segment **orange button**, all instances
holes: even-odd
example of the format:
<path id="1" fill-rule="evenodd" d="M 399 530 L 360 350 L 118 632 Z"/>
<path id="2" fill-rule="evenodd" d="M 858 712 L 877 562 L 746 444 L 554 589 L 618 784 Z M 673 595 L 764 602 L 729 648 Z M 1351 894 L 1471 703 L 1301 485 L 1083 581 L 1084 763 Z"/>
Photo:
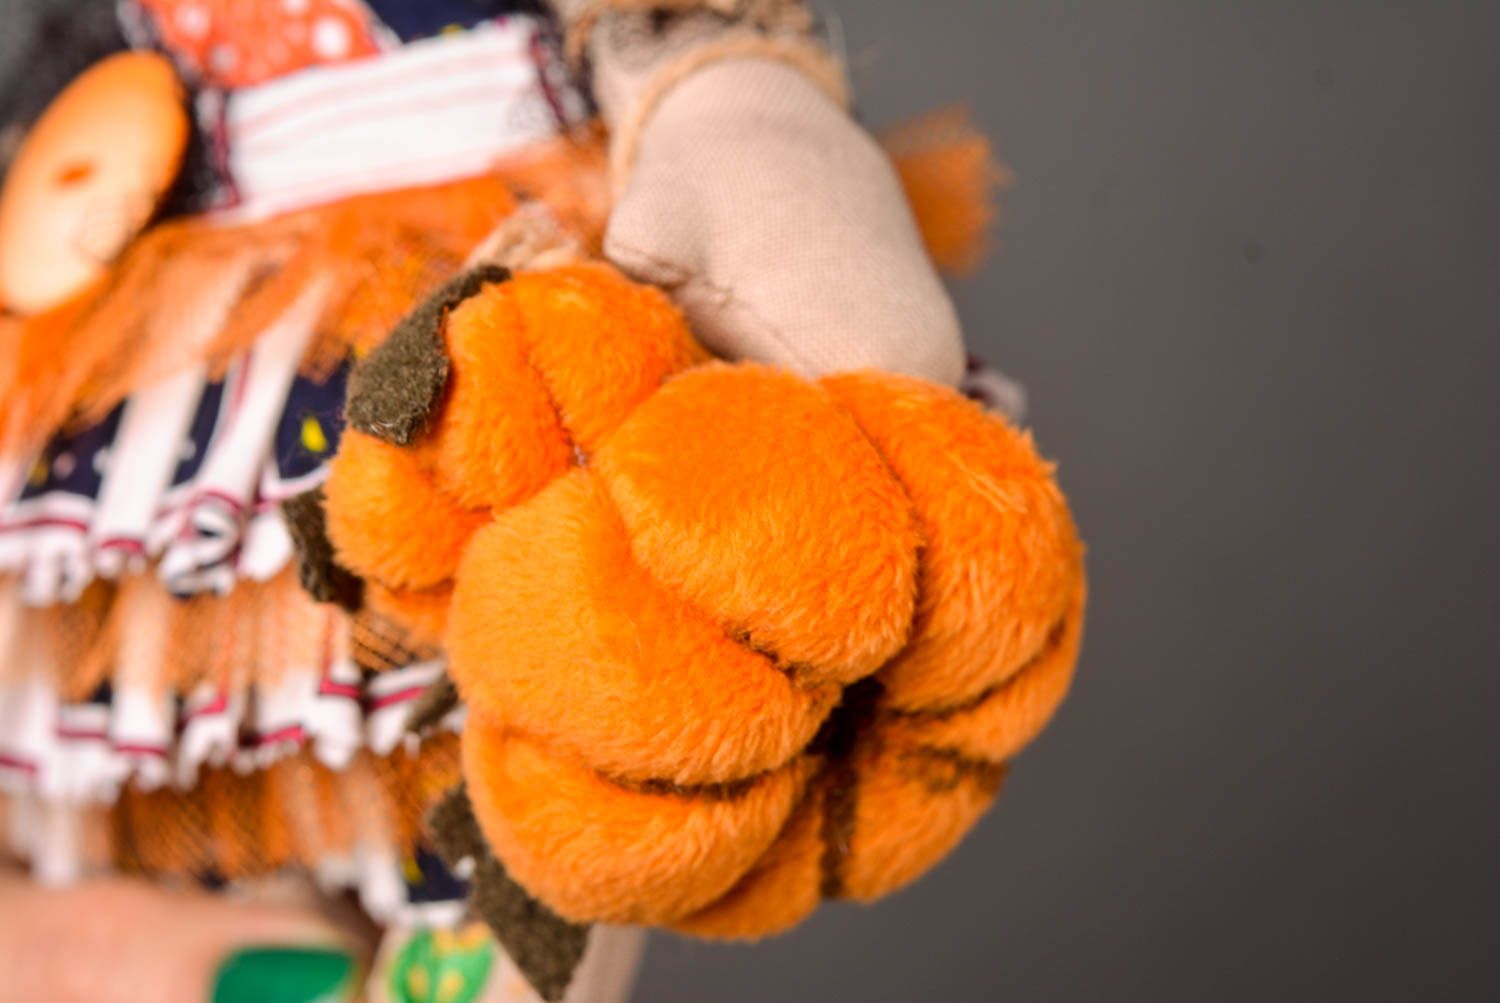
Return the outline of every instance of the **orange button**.
<path id="1" fill-rule="evenodd" d="M 0 196 L 0 303 L 21 314 L 37 313 L 63 302 L 95 281 L 147 223 L 179 172 L 189 132 L 183 92 L 171 63 L 161 55 L 130 52 L 108 57 L 81 74 L 55 99 L 31 131 L 13 161 Z"/>

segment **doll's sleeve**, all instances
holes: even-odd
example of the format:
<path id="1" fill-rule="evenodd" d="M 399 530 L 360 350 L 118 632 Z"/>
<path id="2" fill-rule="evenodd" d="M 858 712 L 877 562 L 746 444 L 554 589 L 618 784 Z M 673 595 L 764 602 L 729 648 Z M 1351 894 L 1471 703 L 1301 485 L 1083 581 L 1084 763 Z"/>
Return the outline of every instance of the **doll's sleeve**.
<path id="1" fill-rule="evenodd" d="M 863 368 L 883 369 L 952 385 L 963 377 L 965 356 L 958 320 L 934 267 L 898 174 L 885 150 L 853 119 L 841 65 L 823 45 L 808 5 L 790 0 L 554 0 L 575 64 L 586 73 L 608 130 L 615 201 L 603 247 L 607 257 L 633 278 L 667 289 L 705 345 L 723 358 L 769 363 L 810 377 Z"/>
<path id="2" fill-rule="evenodd" d="M 616 186 L 622 185 L 634 162 L 641 130 L 667 92 L 690 75 L 712 63 L 732 59 L 761 59 L 790 65 L 840 107 L 850 100 L 841 66 L 816 40 L 813 16 L 802 0 L 554 0 L 553 6 L 563 26 L 569 57 L 576 66 L 586 68 L 596 100 L 612 134 L 611 157 Z"/>

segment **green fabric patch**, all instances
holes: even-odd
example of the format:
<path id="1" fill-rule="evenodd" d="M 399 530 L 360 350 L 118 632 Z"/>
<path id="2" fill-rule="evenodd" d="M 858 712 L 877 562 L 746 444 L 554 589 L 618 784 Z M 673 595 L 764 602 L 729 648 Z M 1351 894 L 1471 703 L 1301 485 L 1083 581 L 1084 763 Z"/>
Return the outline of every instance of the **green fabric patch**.
<path id="1" fill-rule="evenodd" d="M 491 932 L 482 924 L 475 922 L 471 926 L 456 930 L 426 929 L 416 931 L 401 948 L 392 962 L 387 980 L 388 995 L 391 1003 L 478 1003 L 490 978 L 497 952 Z"/>
<path id="2" fill-rule="evenodd" d="M 211 996 L 212 1003 L 348 1003 L 354 998 L 356 969 L 352 957 L 346 952 L 334 949 L 278 947 L 261 947 L 242 950 L 228 956 L 216 973 Z"/>

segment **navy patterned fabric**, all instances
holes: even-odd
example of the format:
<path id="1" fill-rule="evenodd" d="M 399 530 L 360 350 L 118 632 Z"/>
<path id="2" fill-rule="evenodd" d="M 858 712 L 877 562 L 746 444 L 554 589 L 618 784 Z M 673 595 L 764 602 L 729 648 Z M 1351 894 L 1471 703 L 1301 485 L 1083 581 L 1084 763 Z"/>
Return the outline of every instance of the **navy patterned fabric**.
<path id="1" fill-rule="evenodd" d="M 68 495 L 90 501 L 97 499 L 109 461 L 109 452 L 119 427 L 123 405 L 118 405 L 103 421 L 71 434 L 59 434 L 48 444 L 39 458 L 20 497 L 21 502 L 53 495 Z"/>
<path id="2" fill-rule="evenodd" d="M 281 482 L 294 482 L 314 474 L 324 466 L 336 451 L 343 425 L 343 410 L 349 366 L 347 362 L 324 380 L 316 381 L 300 375 L 294 380 L 275 432 L 273 447 L 277 479 Z"/>
<path id="3" fill-rule="evenodd" d="M 220 425 L 224 400 L 224 382 L 219 381 L 205 384 L 186 438 L 183 444 L 180 458 L 170 483 L 169 490 L 189 484 L 199 471 L 208 451 L 208 447 Z"/>
<path id="4" fill-rule="evenodd" d="M 518 13 L 541 14 L 544 6 L 535 0 L 366 0 L 366 6 L 394 33 L 405 42 L 426 37 L 457 28 L 467 28 L 505 14 Z"/>
<path id="5" fill-rule="evenodd" d="M 407 861 L 405 880 L 408 901 L 414 905 L 438 902 L 463 901 L 468 895 L 468 883 L 453 874 L 434 851 L 424 844 L 418 844 Z"/>

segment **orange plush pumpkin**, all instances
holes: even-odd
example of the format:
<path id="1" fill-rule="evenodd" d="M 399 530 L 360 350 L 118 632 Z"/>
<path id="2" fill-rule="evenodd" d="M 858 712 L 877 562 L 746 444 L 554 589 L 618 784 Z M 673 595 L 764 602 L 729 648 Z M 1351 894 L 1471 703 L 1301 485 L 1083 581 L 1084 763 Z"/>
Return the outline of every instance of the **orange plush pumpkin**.
<path id="1" fill-rule="evenodd" d="M 1078 650 L 1085 593 L 1080 544 L 1062 495 L 1028 438 L 948 389 L 873 371 L 807 380 L 767 367 L 709 362 L 666 297 L 595 263 L 533 273 L 481 272 L 447 289 L 362 364 L 352 383 L 348 431 L 326 487 L 327 528 L 339 561 L 365 581 L 366 597 L 444 644 L 468 714 L 462 741 L 468 796 L 487 845 L 519 884 L 566 919 L 666 925 L 713 937 L 756 937 L 794 925 L 826 897 L 875 898 L 916 878 L 952 847 L 988 805 L 1011 758 L 1039 732 L 1066 692 Z"/>

